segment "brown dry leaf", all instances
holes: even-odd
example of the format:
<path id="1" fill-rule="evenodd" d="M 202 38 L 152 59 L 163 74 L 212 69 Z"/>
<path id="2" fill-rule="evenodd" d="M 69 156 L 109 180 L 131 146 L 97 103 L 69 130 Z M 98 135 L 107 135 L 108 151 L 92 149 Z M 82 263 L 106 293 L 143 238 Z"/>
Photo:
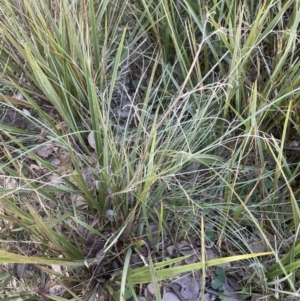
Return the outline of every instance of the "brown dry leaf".
<path id="1" fill-rule="evenodd" d="M 40 166 L 39 166 L 35 164 L 30 164 L 29 168 L 31 168 L 29 169 L 35 172 L 37 172 L 41 170 Z"/>
<path id="2" fill-rule="evenodd" d="M 154 283 L 149 283 L 147 286 L 148 293 L 149 293 L 153 296 L 155 296 L 155 288 L 153 284 Z"/>
<path id="3" fill-rule="evenodd" d="M 43 145 L 37 148 L 36 153 L 39 156 L 43 158 L 47 158 L 54 152 L 54 148 L 52 144 L 47 144 Z"/>
<path id="4" fill-rule="evenodd" d="M 149 237 L 151 234 L 151 239 L 154 245 L 157 245 L 159 243 L 158 240 L 158 230 L 159 228 L 157 223 L 153 222 L 151 222 L 150 225 L 150 232 L 152 233 L 148 233 Z"/>
<path id="5" fill-rule="evenodd" d="M 170 247 L 169 245 L 166 249 L 166 250 L 170 257 L 171 256 L 173 258 L 177 256 L 178 254 L 178 250 L 176 246 L 172 245 Z"/>
<path id="6" fill-rule="evenodd" d="M 56 166 L 57 166 L 61 165 L 61 161 L 57 158 L 55 158 L 51 160 L 51 165 Z"/>
<path id="7" fill-rule="evenodd" d="M 69 152 L 65 149 L 64 148 L 60 148 L 58 152 L 58 159 L 61 161 L 65 163 L 70 163 L 71 159 Z"/>
<path id="8" fill-rule="evenodd" d="M 240 297 L 236 294 L 234 294 L 232 295 L 227 297 L 226 300 L 227 301 L 243 301 L 246 300 Z"/>
<path id="9" fill-rule="evenodd" d="M 94 132 L 90 132 L 88 135 L 87 140 L 88 138 L 88 142 L 91 148 L 92 147 L 94 149 L 96 149 L 96 144 L 95 139 Z"/>
<path id="10" fill-rule="evenodd" d="M 90 166 L 84 166 L 81 170 L 81 172 L 87 185 L 89 190 L 93 190 L 97 189 L 96 186 L 96 179 L 94 175 L 93 170 Z"/>
<path id="11" fill-rule="evenodd" d="M 200 256 L 194 255 L 191 256 L 184 260 L 186 264 L 190 264 L 195 263 L 198 261 L 199 257 Z"/>
<path id="12" fill-rule="evenodd" d="M 242 289 L 242 286 L 238 283 L 236 279 L 230 277 L 226 277 L 225 279 L 224 290 L 231 292 L 234 291 L 238 291 Z"/>
<path id="13" fill-rule="evenodd" d="M 181 301 L 174 293 L 170 292 L 166 292 L 163 297 L 163 301 Z"/>
<path id="14" fill-rule="evenodd" d="M 256 231 L 252 236 L 247 239 L 247 243 L 248 243 L 253 253 L 257 253 L 266 251 L 265 248 L 266 247 L 265 245 L 263 236 L 258 232 L 260 231 Z"/>
<path id="15" fill-rule="evenodd" d="M 206 259 L 208 260 L 212 260 L 220 257 L 219 255 L 214 249 L 210 248 L 207 248 L 205 249 L 206 253 Z M 223 263 L 225 264 L 221 264 L 216 267 L 220 267 L 224 269 L 227 269 L 231 267 L 231 263 Z"/>
<path id="16" fill-rule="evenodd" d="M 66 294 L 66 287 L 69 288 L 70 288 L 75 284 L 73 283 L 67 279 L 63 280 L 63 285 L 55 284 L 56 283 L 55 280 L 57 276 L 63 274 L 64 266 L 58 265 L 51 265 L 52 269 L 54 272 L 50 277 L 47 282 L 45 288 L 45 292 L 47 292 L 51 295 L 58 296 L 62 296 L 65 292 Z M 65 273 L 65 276 L 69 277 L 69 273 Z M 60 255 L 59 258 L 61 258 L 64 256 Z"/>
<path id="17" fill-rule="evenodd" d="M 266 251 L 265 250 L 265 249 L 264 245 L 262 241 L 256 240 L 258 241 L 253 241 L 249 244 L 252 252 L 254 253 L 258 253 Z"/>
<path id="18" fill-rule="evenodd" d="M 183 255 L 183 253 L 180 253 L 183 251 L 185 254 L 185 251 L 188 252 L 188 250 L 193 249 L 190 243 L 186 241 L 182 241 L 178 243 L 177 244 L 177 248 L 179 253 Z M 193 251 L 192 254 L 194 253 Z"/>
<path id="19" fill-rule="evenodd" d="M 17 264 L 16 269 L 17 274 L 20 280 L 30 277 L 32 274 L 33 273 L 28 270 L 28 265 L 26 264 Z"/>
<path id="20" fill-rule="evenodd" d="M 269 298 L 266 297 L 262 295 L 256 295 L 251 297 L 251 301 L 269 301 Z"/>
<path id="21" fill-rule="evenodd" d="M 181 287 L 180 294 L 187 300 L 197 300 L 199 296 L 200 288 L 201 287 L 198 281 L 192 277 L 188 275 L 181 277 L 173 281 L 172 283 L 176 283 L 180 285 Z"/>
<path id="22" fill-rule="evenodd" d="M 12 97 L 0 95 L 0 102 L 7 102 L 7 100 L 13 104 L 25 106 L 31 108 L 33 108 L 33 105 L 29 103 L 28 102 L 21 99 L 15 98 L 17 97 Z"/>
<path id="23" fill-rule="evenodd" d="M 144 265 L 144 263 L 140 255 L 138 254 L 132 254 L 130 260 L 130 267 L 132 268 L 143 267 Z"/>
<path id="24" fill-rule="evenodd" d="M 5 189 L 14 189 L 18 188 L 18 182 L 14 179 L 8 176 L 0 176 L 0 186 Z"/>
<path id="25" fill-rule="evenodd" d="M 24 99 L 23 95 L 19 92 L 17 92 L 14 96 L 15 99 L 20 100 L 24 100 Z"/>
<path id="26" fill-rule="evenodd" d="M 292 140 L 289 140 L 287 144 L 289 148 L 290 147 L 295 148 L 299 147 L 299 140 L 295 139 L 290 139 Z"/>
<path id="27" fill-rule="evenodd" d="M 219 257 L 215 250 L 210 248 L 208 249 L 206 249 L 206 259 L 209 260 L 215 259 Z"/>
<path id="28" fill-rule="evenodd" d="M 181 247 L 180 252 L 180 254 L 185 256 L 186 255 L 195 255 L 197 253 L 196 250 L 189 245 L 188 245 Z"/>
<path id="29" fill-rule="evenodd" d="M 58 185 L 64 183 L 64 182 L 61 176 L 55 174 L 51 174 L 48 178 L 48 180 L 51 184 L 52 185 Z"/>
<path id="30" fill-rule="evenodd" d="M 59 274 L 63 274 L 62 273 L 61 265 L 51 265 L 51 266 L 53 270 L 54 271 Z"/>
<path id="31" fill-rule="evenodd" d="M 105 247 L 105 243 L 106 243 L 108 238 L 111 236 L 111 232 L 106 232 L 103 228 L 102 233 L 103 237 L 100 237 L 93 233 L 91 233 L 85 234 L 87 239 L 86 239 L 84 252 L 91 258 L 94 258 L 98 256 L 99 258 L 106 254 L 101 253 L 104 251 Z M 94 225 L 94 223 L 89 222 L 89 224 L 92 228 Z M 84 229 L 80 230 L 80 227 L 79 230 L 83 233 L 84 233 Z"/>
<path id="32" fill-rule="evenodd" d="M 105 249 L 103 248 L 99 250 L 96 255 L 94 259 L 93 257 L 93 260 L 87 265 L 90 267 L 96 265 L 98 266 L 103 260 L 105 256 Z"/>
<path id="33" fill-rule="evenodd" d="M 113 220 L 113 218 L 115 214 L 113 210 L 109 209 L 107 209 L 105 215 L 106 218 L 110 220 Z"/>
<path id="34" fill-rule="evenodd" d="M 79 194 L 75 195 L 73 195 L 71 196 L 71 200 L 72 200 L 74 204 L 75 202 L 75 207 L 83 206 L 87 206 L 87 203 L 85 199 L 82 195 L 78 195 Z"/>
<path id="35" fill-rule="evenodd" d="M 93 293 L 92 293 L 87 301 L 96 301 L 98 298 L 98 291 L 99 283 L 97 283 L 97 284 L 93 289 Z"/>
<path id="36" fill-rule="evenodd" d="M 59 285 L 55 285 L 49 288 L 49 293 L 50 295 L 59 296 L 63 295 L 64 291 L 65 293 L 65 288 L 63 286 Z"/>
<path id="37" fill-rule="evenodd" d="M 207 293 L 205 294 L 204 295 L 204 301 L 214 301 L 218 298 L 216 296 L 212 294 Z M 199 300 L 201 300 L 200 298 Z"/>

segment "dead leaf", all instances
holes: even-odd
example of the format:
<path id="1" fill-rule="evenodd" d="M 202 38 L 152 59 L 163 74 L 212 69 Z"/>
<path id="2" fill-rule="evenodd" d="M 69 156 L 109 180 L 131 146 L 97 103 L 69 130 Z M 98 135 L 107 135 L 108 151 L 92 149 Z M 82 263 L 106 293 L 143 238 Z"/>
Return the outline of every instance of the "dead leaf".
<path id="1" fill-rule="evenodd" d="M 65 163 L 69 163 L 71 160 L 69 152 L 65 149 L 64 148 L 60 148 L 58 152 L 58 158 Z"/>
<path id="2" fill-rule="evenodd" d="M 61 165 L 61 161 L 57 158 L 53 158 L 55 159 L 51 160 L 51 165 L 56 166 L 57 166 Z"/>
<path id="3" fill-rule="evenodd" d="M 41 168 L 39 168 L 41 167 L 35 164 L 30 164 L 29 168 L 33 171 L 36 172 L 40 171 Z"/>
<path id="4" fill-rule="evenodd" d="M 294 147 L 295 148 L 299 147 L 299 141 L 296 139 L 292 139 L 286 144 L 290 147 Z"/>
<path id="5" fill-rule="evenodd" d="M 54 149 L 52 145 L 50 144 L 47 144 L 43 145 L 37 148 L 36 152 L 38 156 L 42 157 L 43 158 L 48 158 L 54 151 Z"/>
<path id="6" fill-rule="evenodd" d="M 19 92 L 17 92 L 14 96 L 15 99 L 20 100 L 24 100 L 24 99 L 23 95 Z"/>
<path id="7" fill-rule="evenodd" d="M 58 185 L 64 183 L 64 182 L 61 176 L 54 174 L 53 174 L 48 177 L 48 181 L 49 181 L 51 185 Z"/>
<path id="8" fill-rule="evenodd" d="M 163 297 L 163 301 L 181 301 L 174 293 L 170 292 L 166 292 Z"/>
<path id="9" fill-rule="evenodd" d="M 266 251 L 265 248 L 264 239 L 262 235 L 257 231 L 247 240 L 247 241 L 253 253 L 257 253 Z"/>
<path id="10" fill-rule="evenodd" d="M 100 265 L 100 264 L 104 258 L 105 256 L 105 250 L 103 247 L 102 249 L 98 251 L 95 257 L 96 258 L 93 258 L 91 262 L 89 262 L 88 266 L 90 267 L 96 265 Z"/>
<path id="11" fill-rule="evenodd" d="M 185 256 L 186 255 L 194 255 L 196 254 L 196 250 L 189 245 L 185 245 L 187 246 L 183 246 L 180 250 L 180 254 Z"/>
<path id="12" fill-rule="evenodd" d="M 166 249 L 167 253 L 173 258 L 177 256 L 178 254 L 178 250 L 176 246 L 172 245 L 170 247 L 169 245 Z"/>
<path id="13" fill-rule="evenodd" d="M 31 116 L 31 114 L 29 110 L 25 109 L 22 110 L 25 115 L 27 116 Z"/>
<path id="14" fill-rule="evenodd" d="M 181 287 L 180 293 L 186 300 L 198 298 L 200 290 L 200 286 L 198 281 L 192 277 L 188 275 L 181 277 L 173 281 L 172 283 L 176 283 L 180 285 Z"/>
<path id="15" fill-rule="evenodd" d="M 13 97 L 5 96 L 0 94 L 0 102 L 11 102 L 13 104 L 25 106 L 31 108 L 33 108 L 33 105 L 29 103 L 28 102 L 21 99 L 15 98 L 17 97 Z"/>
<path id="16" fill-rule="evenodd" d="M 153 284 L 154 283 L 150 283 L 147 285 L 147 289 L 150 294 L 154 296 L 155 296 L 155 288 Z"/>
<path id="17" fill-rule="evenodd" d="M 91 296 L 89 297 L 88 301 L 94 301 L 98 300 L 99 294 L 98 295 L 99 291 L 99 283 L 97 283 L 93 290 L 93 292 Z"/>
<path id="18" fill-rule="evenodd" d="M 220 257 L 218 253 L 212 248 L 207 248 L 205 249 L 206 255 L 206 259 L 208 260 L 212 260 Z M 219 265 L 216 267 L 224 268 L 222 269 L 227 269 L 231 267 L 231 263 L 224 263 Z"/>
<path id="19" fill-rule="evenodd" d="M 6 189 L 14 189 L 18 187 L 18 182 L 14 179 L 10 177 L 3 174 L 0 174 L 0 187 Z"/>
<path id="20" fill-rule="evenodd" d="M 88 138 L 88 142 L 91 148 L 92 147 L 94 149 L 96 149 L 96 144 L 95 139 L 94 132 L 90 132 L 88 135 L 87 140 Z"/>
<path id="21" fill-rule="evenodd" d="M 29 277 L 31 273 L 30 274 L 27 268 L 29 266 L 25 264 L 17 264 L 16 269 L 17 274 L 20 280 L 24 279 Z"/>
<path id="22" fill-rule="evenodd" d="M 49 288 L 49 294 L 52 295 L 59 296 L 63 295 L 64 291 L 65 293 L 65 288 L 63 286 L 59 285 L 55 285 Z"/>
<path id="23" fill-rule="evenodd" d="M 265 250 L 265 248 L 263 242 L 259 241 L 255 241 L 257 242 L 252 242 L 250 245 L 251 250 L 253 253 L 257 253 L 264 252 Z"/>
<path id="24" fill-rule="evenodd" d="M 71 195 L 71 199 L 72 201 L 75 205 L 75 207 L 83 206 L 87 206 L 87 203 L 85 199 L 82 195 L 74 194 L 75 195 Z"/>
<path id="25" fill-rule="evenodd" d="M 159 238 L 158 224 L 154 222 L 151 222 L 149 226 L 149 233 L 147 230 L 147 235 L 150 242 L 154 245 L 158 246 L 159 242 L 158 240 L 160 237 Z"/>
<path id="26" fill-rule="evenodd" d="M 193 255 L 189 257 L 184 260 L 186 264 L 190 264 L 195 263 L 198 261 L 199 257 L 195 255 Z"/>
<path id="27" fill-rule="evenodd" d="M 227 301 L 243 301 L 246 300 L 240 297 L 236 294 L 234 294 L 232 295 L 227 297 L 226 300 Z"/>
<path id="28" fill-rule="evenodd" d="M 235 278 L 227 277 L 226 276 L 225 283 L 227 290 L 229 290 L 228 287 L 228 286 L 231 287 L 233 291 L 237 291 L 242 290 L 243 287 L 239 284 Z"/>
<path id="29" fill-rule="evenodd" d="M 62 273 L 61 265 L 51 265 L 51 266 L 53 270 L 54 271 L 59 274 L 63 274 Z"/>
<path id="30" fill-rule="evenodd" d="M 207 293 L 205 294 L 204 295 L 204 301 L 214 301 L 218 298 L 216 296 L 208 293 Z"/>
<path id="31" fill-rule="evenodd" d="M 6 177 L 4 181 L 4 187 L 2 188 L 11 189 L 16 189 L 18 186 L 18 182 L 14 179 L 10 177 Z"/>
<path id="32" fill-rule="evenodd" d="M 141 267 L 145 265 L 144 262 L 139 254 L 132 254 L 130 260 L 130 267 L 133 268 Z"/>
<path id="33" fill-rule="evenodd" d="M 206 249 L 206 258 L 207 260 L 211 260 L 219 257 L 215 250 L 210 248 L 208 249 Z"/>

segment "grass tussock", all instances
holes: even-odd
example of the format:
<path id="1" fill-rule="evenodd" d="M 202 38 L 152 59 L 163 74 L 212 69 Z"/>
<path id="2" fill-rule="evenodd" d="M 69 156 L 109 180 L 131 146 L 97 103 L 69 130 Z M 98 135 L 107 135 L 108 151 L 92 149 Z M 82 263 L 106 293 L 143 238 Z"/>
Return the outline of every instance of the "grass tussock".
<path id="1" fill-rule="evenodd" d="M 227 283 L 234 280 L 237 286 L 230 292 L 242 300 L 298 300 L 300 296 L 299 254 L 300 250 L 299 231 L 300 220 L 299 197 L 299 98 L 299 30 L 300 13 L 297 1 L 172 1 L 156 0 L 118 1 L 0 0 L 0 119 L 0 168 L 1 300 L 21 299 L 33 300 L 137 300 L 148 290 L 148 299 L 162 300 L 173 289 L 169 281 L 191 274 L 200 283 L 197 300 L 204 300 L 205 294 L 214 293 L 222 300 L 229 298 Z"/>

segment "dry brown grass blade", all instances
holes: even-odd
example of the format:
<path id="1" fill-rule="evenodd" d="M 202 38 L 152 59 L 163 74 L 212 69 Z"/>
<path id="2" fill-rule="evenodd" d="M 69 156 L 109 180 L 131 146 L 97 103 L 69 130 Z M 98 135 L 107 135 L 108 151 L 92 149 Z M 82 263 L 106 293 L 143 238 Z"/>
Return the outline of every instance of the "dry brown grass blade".
<path id="1" fill-rule="evenodd" d="M 34 108 L 34 106 L 28 102 L 23 100 L 8 96 L 3 96 L 5 95 L 0 94 L 0 102 L 2 102 L 11 103 L 11 104 L 24 106 L 30 108 Z"/>

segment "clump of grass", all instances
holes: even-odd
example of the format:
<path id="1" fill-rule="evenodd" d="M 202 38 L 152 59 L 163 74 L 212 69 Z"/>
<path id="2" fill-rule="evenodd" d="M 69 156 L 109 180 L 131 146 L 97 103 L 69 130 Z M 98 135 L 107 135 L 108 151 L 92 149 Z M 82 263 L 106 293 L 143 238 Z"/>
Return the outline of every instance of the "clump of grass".
<path id="1" fill-rule="evenodd" d="M 297 34 L 299 16 L 296 3 L 287 0 L 283 5 L 275 1 L 256 4 L 249 0 L 242 5 L 226 1 L 196 4 L 186 0 L 173 2 L 161 1 L 137 1 L 135 6 L 121 1 L 54 2 L 38 1 L 19 2 L 2 0 L 0 62 L 3 69 L 0 94 L 2 113 L 1 136 L 1 229 L 4 240 L 14 236 L 14 242 L 1 251 L 1 263 L 38 264 L 44 277 L 64 287 L 64 291 L 75 298 L 90 300 L 99 288 L 95 280 L 103 281 L 109 276 L 106 286 L 112 298 L 118 299 L 123 297 L 127 288 L 136 299 L 135 285 L 169 279 L 179 274 L 202 269 L 205 280 L 205 268 L 235 261 L 251 276 L 242 291 L 247 297 L 253 292 L 282 299 L 289 295 L 298 296 L 299 203 L 297 190 L 299 163 L 295 159 L 297 148 L 288 149 L 287 142 L 299 138 L 298 102 L 299 92 Z M 175 244 L 196 236 L 204 242 L 205 232 L 204 221 L 215 228 L 215 244 L 222 258 L 205 261 L 205 248 L 202 243 L 202 262 L 171 267 L 184 258 L 166 259 L 156 254 L 162 253 L 157 242 L 167 238 Z M 132 270 L 132 252 L 147 245 L 149 265 Z M 264 248 L 254 254 L 248 235 L 259 235 Z M 59 273 L 53 273 L 53 264 L 67 268 Z M 5 273 L 3 288 L 13 275 Z M 46 279 L 37 285 L 48 285 Z M 159 289 L 157 285 L 155 294 L 159 299 Z M 25 296 L 38 296 L 36 291 Z M 117 267 L 115 257 L 121 262 Z"/>

